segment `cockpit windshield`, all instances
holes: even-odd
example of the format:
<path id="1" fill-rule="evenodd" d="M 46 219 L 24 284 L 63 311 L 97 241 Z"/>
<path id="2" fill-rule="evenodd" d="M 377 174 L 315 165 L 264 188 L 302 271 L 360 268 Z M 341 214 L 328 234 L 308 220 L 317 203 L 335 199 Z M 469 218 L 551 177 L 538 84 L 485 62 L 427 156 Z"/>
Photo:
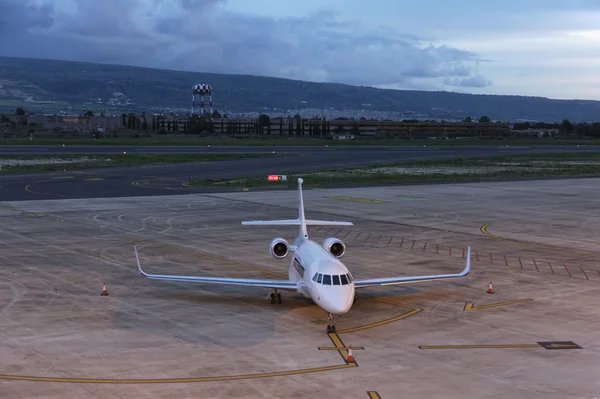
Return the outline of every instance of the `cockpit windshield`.
<path id="1" fill-rule="evenodd" d="M 325 285 L 347 285 L 353 282 L 353 279 L 350 273 L 339 275 L 333 275 L 323 274 L 316 272 L 313 277 L 312 280 L 320 284 Z"/>

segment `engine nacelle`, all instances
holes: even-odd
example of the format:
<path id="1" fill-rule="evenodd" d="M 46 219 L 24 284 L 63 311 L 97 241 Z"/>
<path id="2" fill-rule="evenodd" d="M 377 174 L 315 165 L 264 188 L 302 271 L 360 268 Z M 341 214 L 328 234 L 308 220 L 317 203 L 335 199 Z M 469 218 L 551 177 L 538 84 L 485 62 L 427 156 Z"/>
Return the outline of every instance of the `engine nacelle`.
<path id="1" fill-rule="evenodd" d="M 270 252 L 272 256 L 278 259 L 283 259 L 288 255 L 289 251 L 289 244 L 285 239 L 281 238 L 276 238 L 271 241 L 270 247 Z"/>
<path id="2" fill-rule="evenodd" d="M 336 238 L 332 237 L 324 240 L 323 243 L 323 247 L 332 254 L 335 258 L 341 258 L 345 254 L 346 248 L 344 243 L 340 240 Z"/>

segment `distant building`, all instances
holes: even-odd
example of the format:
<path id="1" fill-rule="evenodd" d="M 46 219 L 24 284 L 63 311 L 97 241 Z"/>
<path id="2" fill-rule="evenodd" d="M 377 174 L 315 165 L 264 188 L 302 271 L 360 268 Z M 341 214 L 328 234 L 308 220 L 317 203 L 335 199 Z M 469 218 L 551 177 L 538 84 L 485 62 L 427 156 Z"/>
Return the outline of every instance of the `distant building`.
<path id="1" fill-rule="evenodd" d="M 33 127 L 50 130 L 51 129 L 58 128 L 68 130 L 96 130 L 101 129 L 106 130 L 120 127 L 122 123 L 121 116 L 95 116 L 59 115 L 29 115 L 27 118 L 27 124 Z"/>
<path id="2" fill-rule="evenodd" d="M 261 125 L 260 118 L 241 118 L 212 118 L 212 134 L 220 135 L 294 136 L 315 137 L 326 137 L 338 140 L 342 139 L 371 138 L 405 138 L 409 139 L 438 138 L 498 137 L 509 136 L 512 131 L 507 123 L 418 122 L 385 121 L 363 120 L 329 120 L 318 118 L 275 117 L 268 120 L 265 125 Z M 165 115 L 155 115 L 153 125 L 155 130 L 187 132 L 189 119 L 185 117 Z"/>

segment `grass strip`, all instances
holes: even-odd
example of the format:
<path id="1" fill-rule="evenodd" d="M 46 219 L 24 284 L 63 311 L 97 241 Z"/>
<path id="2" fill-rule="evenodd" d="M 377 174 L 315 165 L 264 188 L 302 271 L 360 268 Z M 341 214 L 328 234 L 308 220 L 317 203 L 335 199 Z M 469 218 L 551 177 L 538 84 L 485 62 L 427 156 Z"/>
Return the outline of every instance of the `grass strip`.
<path id="1" fill-rule="evenodd" d="M 189 185 L 199 187 L 218 187 L 230 189 L 249 188 L 297 188 L 297 177 L 303 177 L 306 187 L 330 187 L 416 183 L 481 181 L 511 179 L 537 179 L 553 177 L 577 177 L 600 176 L 600 152 L 567 154 L 569 153 L 529 155 L 516 155 L 482 158 L 469 158 L 407 162 L 352 169 L 338 169 L 315 172 L 287 174 L 287 181 L 267 181 L 266 177 L 249 177 L 232 180 L 215 180 L 193 181 Z"/>
<path id="2" fill-rule="evenodd" d="M 0 174 L 61 171 L 65 168 L 69 170 L 126 166 L 137 166 L 159 164 L 224 161 L 270 156 L 272 154 L 109 154 L 105 155 L 0 155 Z"/>

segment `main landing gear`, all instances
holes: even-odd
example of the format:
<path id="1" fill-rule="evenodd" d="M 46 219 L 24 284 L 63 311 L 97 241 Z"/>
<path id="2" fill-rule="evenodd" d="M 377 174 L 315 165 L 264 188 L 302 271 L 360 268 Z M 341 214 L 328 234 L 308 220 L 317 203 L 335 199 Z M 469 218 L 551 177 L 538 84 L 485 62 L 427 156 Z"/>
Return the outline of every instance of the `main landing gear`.
<path id="1" fill-rule="evenodd" d="M 330 313 L 328 315 L 328 320 L 327 333 L 334 333 L 336 332 L 336 328 L 334 324 L 334 315 Z"/>
<path id="2" fill-rule="evenodd" d="M 275 304 L 276 300 L 278 304 L 282 304 L 282 299 L 281 294 L 277 292 L 277 289 L 272 289 L 270 294 L 266 297 L 271 299 L 271 304 Z"/>

